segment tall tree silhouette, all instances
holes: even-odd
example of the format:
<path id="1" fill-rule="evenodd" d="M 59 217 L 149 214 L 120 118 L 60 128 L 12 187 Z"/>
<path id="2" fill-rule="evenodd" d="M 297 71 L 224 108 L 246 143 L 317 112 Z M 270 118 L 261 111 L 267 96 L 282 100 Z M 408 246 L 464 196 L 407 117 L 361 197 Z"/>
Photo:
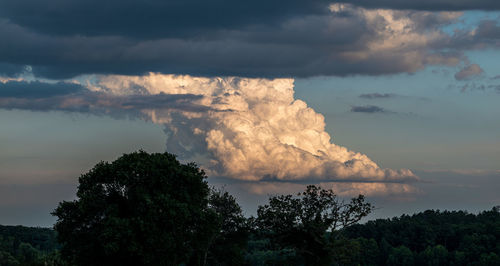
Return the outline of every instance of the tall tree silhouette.
<path id="1" fill-rule="evenodd" d="M 326 190 L 314 185 L 309 185 L 304 192 L 299 193 L 297 197 L 290 195 L 274 196 L 269 199 L 269 204 L 263 206 L 259 206 L 257 213 L 256 225 L 258 229 L 267 234 L 272 241 L 281 248 L 292 248 L 303 258 L 305 265 L 330 265 L 332 257 L 331 251 L 333 242 L 332 234 L 327 234 L 328 231 L 335 231 L 336 229 L 349 226 L 357 222 L 371 212 L 373 208 L 370 203 L 365 202 L 364 196 L 360 195 L 348 202 L 340 201 L 332 190 Z"/>
<path id="2" fill-rule="evenodd" d="M 61 202 L 52 214 L 58 217 L 55 229 L 58 233 L 58 239 L 62 245 L 61 256 L 72 264 L 79 265 L 168 265 L 185 263 L 201 264 L 202 255 L 198 252 L 206 249 L 208 238 L 217 228 L 212 225 L 217 217 L 215 212 L 208 209 L 209 188 L 205 180 L 206 174 L 194 164 L 180 164 L 173 154 L 150 154 L 140 151 L 124 155 L 112 163 L 104 162 L 99 163 L 91 170 L 80 177 L 76 200 Z"/>

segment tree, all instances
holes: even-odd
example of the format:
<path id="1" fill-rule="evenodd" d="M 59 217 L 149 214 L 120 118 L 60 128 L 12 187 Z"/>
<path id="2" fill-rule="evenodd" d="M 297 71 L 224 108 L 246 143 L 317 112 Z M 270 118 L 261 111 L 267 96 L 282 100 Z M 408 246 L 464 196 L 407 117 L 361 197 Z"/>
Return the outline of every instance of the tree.
<path id="1" fill-rule="evenodd" d="M 206 250 L 207 238 L 214 229 L 209 223 L 215 219 L 215 213 L 208 210 L 209 188 L 205 180 L 207 175 L 193 163 L 183 165 L 177 161 L 174 155 L 166 153 L 149 154 L 142 151 L 126 154 L 111 163 L 105 162 L 98 163 L 93 169 L 80 177 L 76 200 L 61 202 L 52 214 L 58 217 L 55 229 L 58 234 L 58 239 L 62 245 L 61 256 L 73 265 L 166 265 L 186 263 L 201 264 L 202 255 L 200 251 Z"/>
<path id="2" fill-rule="evenodd" d="M 368 239 L 360 237 L 360 238 L 350 240 L 351 244 L 346 245 L 349 250 L 345 253 L 350 255 L 351 262 L 347 263 L 342 263 L 342 265 L 367 265 L 365 266 L 374 265 L 378 265 L 380 258 L 380 253 L 379 248 L 377 242 L 373 239 Z"/>
<path id="3" fill-rule="evenodd" d="M 403 266 L 407 266 L 414 265 L 414 256 L 411 250 L 405 246 L 398 246 L 400 247 L 393 248 L 390 253 L 387 261 L 386 265 Z"/>
<path id="4" fill-rule="evenodd" d="M 439 245 L 437 245 L 433 247 L 429 246 L 423 251 L 419 254 L 420 265 L 438 266 L 447 264 L 451 259 L 449 256 L 448 251 L 445 246 Z"/>
<path id="5" fill-rule="evenodd" d="M 0 250 L 0 265 L 5 266 L 16 266 L 20 265 L 16 258 L 11 255 L 10 253 Z"/>
<path id="6" fill-rule="evenodd" d="M 40 260 L 41 255 L 37 249 L 36 249 L 28 243 L 21 243 L 18 248 L 18 258 L 19 262 L 23 265 L 42 265 L 41 261 Z"/>
<path id="7" fill-rule="evenodd" d="M 244 254 L 248 240 L 249 234 L 249 227 L 246 219 L 243 215 L 241 207 L 237 203 L 235 198 L 226 191 L 218 189 L 212 189 L 209 199 L 209 210 L 213 211 L 216 215 L 214 223 L 215 229 L 208 243 L 205 262 L 211 265 L 242 265 L 244 262 Z"/>
<path id="8" fill-rule="evenodd" d="M 496 254 L 492 252 L 488 253 L 490 254 L 483 253 L 480 257 L 479 262 L 480 265 L 489 266 L 500 265 L 500 257 Z"/>
<path id="9" fill-rule="evenodd" d="M 347 203 L 338 199 L 332 190 L 325 190 L 318 186 L 310 185 L 301 193 L 296 197 L 289 195 L 274 196 L 269 199 L 269 204 L 263 206 L 259 206 L 257 211 L 256 228 L 269 235 L 270 239 L 276 243 L 280 248 L 293 248 L 303 259 L 305 264 L 310 265 L 327 265 L 331 263 L 331 246 L 333 234 L 337 229 L 349 226 L 357 222 L 370 213 L 373 209 L 371 204 L 365 202 L 364 196 L 360 195 Z M 332 233 L 327 235 L 327 231 L 332 231 Z"/>

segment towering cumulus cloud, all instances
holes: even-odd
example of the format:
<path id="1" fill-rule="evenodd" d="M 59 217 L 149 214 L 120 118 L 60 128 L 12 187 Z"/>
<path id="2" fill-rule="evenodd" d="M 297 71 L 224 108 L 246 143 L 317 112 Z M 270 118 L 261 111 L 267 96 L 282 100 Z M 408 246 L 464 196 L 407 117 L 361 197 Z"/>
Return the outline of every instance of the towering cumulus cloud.
<path id="1" fill-rule="evenodd" d="M 184 159 L 205 158 L 203 166 L 209 170 L 209 174 L 250 181 L 269 180 L 292 181 L 305 180 L 371 182 L 403 182 L 417 178 L 410 170 L 400 170 L 382 169 L 365 155 L 351 151 L 344 147 L 332 143 L 331 138 L 325 130 L 324 117 L 308 107 L 304 101 L 294 99 L 294 79 L 256 79 L 231 77 L 227 78 L 204 78 L 185 76 L 151 74 L 146 76 L 98 76 L 92 84 L 88 84 L 89 89 L 99 93 L 123 97 L 143 97 L 147 95 L 149 99 L 160 98 L 169 95 L 195 95 L 199 96 L 184 99 L 191 102 L 189 106 L 201 106 L 207 108 L 170 108 L 167 101 L 164 106 L 154 101 L 140 107 L 140 112 L 150 118 L 153 122 L 165 125 L 168 136 L 167 150 L 179 155 Z"/>

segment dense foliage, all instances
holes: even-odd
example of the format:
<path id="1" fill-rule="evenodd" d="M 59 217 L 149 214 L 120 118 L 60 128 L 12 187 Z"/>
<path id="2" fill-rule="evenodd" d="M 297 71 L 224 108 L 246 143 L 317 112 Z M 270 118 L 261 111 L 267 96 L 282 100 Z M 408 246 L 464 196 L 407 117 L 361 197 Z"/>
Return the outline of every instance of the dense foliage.
<path id="1" fill-rule="evenodd" d="M 344 237 L 350 241 L 350 245 L 357 247 L 352 250 L 352 260 L 354 264 L 371 265 L 377 264 L 398 265 L 500 265 L 500 209 L 496 207 L 489 211 L 485 211 L 476 215 L 461 211 L 446 211 L 442 212 L 431 210 L 409 216 L 405 215 L 397 218 L 370 221 L 362 225 L 353 225 L 342 231 Z"/>
<path id="2" fill-rule="evenodd" d="M 44 228 L 35 228 L 20 226 L 0 226 L 0 265 L 3 266 L 28 265 L 58 265 L 59 261 L 59 257 L 57 252 L 58 246 L 55 233 L 52 229 Z"/>
<path id="3" fill-rule="evenodd" d="M 304 192 L 295 197 L 291 195 L 274 196 L 270 198 L 268 205 L 259 206 L 255 223 L 256 232 L 270 240 L 270 247 L 275 250 L 287 249 L 293 252 L 295 261 L 309 265 L 329 265 L 332 260 L 332 251 L 335 247 L 335 234 L 327 234 L 328 231 L 334 231 L 340 227 L 346 227 L 355 223 L 370 213 L 373 208 L 369 203 L 364 202 L 364 197 L 360 195 L 347 203 L 338 199 L 333 190 L 326 190 L 316 186 L 309 185 Z"/>
<path id="4" fill-rule="evenodd" d="M 209 243 L 203 264 L 214 265 L 240 265 L 245 264 L 244 256 L 250 231 L 250 224 L 243 215 L 241 208 L 234 197 L 227 192 L 213 189 L 209 198 L 209 209 L 216 213 L 216 219 L 212 225 L 215 229 L 209 239 Z"/>
<path id="5" fill-rule="evenodd" d="M 498 208 L 476 214 L 472 214 L 462 211 L 435 211 L 431 210 L 409 216 L 405 215 L 390 219 L 380 219 L 361 224 L 352 225 L 342 230 L 336 232 L 335 240 L 331 247 L 332 265 L 500 265 L 500 213 Z M 231 208 L 223 208 L 231 218 L 227 219 L 218 218 L 218 223 L 225 223 L 223 233 L 214 237 L 211 241 L 216 248 L 210 248 L 206 261 L 207 265 L 299 265 L 304 263 L 293 248 L 276 245 L 269 236 L 256 229 L 247 237 L 245 230 L 234 230 L 234 228 L 245 228 L 248 224 L 248 219 L 244 219 L 233 197 L 225 192 L 215 191 L 215 198 L 227 203 Z M 20 226 L 0 226 L 0 266 L 21 265 L 62 265 L 57 252 L 59 246 L 56 242 L 54 230 L 46 228 L 32 228 Z M 214 202 L 212 206 L 224 205 Z M 325 238 L 332 237 L 327 233 Z"/>
<path id="6" fill-rule="evenodd" d="M 174 155 L 166 153 L 149 154 L 143 151 L 124 155 L 111 163 L 101 162 L 90 171 L 80 177 L 76 200 L 69 202 L 61 202 L 53 214 L 59 218 L 54 228 L 58 233 L 58 239 L 62 245 L 61 256 L 72 264 L 79 265 L 168 265 L 186 263 L 199 264 L 205 257 L 209 240 L 215 230 L 214 222 L 217 218 L 215 213 L 208 208 L 209 189 L 204 172 L 193 164 L 182 164 L 177 161 Z"/>

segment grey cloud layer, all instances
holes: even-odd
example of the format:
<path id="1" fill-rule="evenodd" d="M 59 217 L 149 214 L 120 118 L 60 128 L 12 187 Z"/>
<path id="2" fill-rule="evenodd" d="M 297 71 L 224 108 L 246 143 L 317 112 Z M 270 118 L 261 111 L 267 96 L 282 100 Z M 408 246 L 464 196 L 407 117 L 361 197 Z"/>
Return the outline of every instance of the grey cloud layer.
<path id="1" fill-rule="evenodd" d="M 0 82 L 0 108 L 5 109 L 19 109 L 35 111 L 55 111 L 78 112 L 90 112 L 96 114 L 107 114 L 113 116 L 120 117 L 125 116 L 146 118 L 138 110 L 150 109 L 163 110 L 179 110 L 197 112 L 207 112 L 210 108 L 192 103 L 202 96 L 190 94 L 171 94 L 167 95 L 162 93 L 154 96 L 148 95 L 121 96 L 92 91 L 82 85 L 64 82 L 52 83 L 37 81 L 12 81 Z"/>
<path id="2" fill-rule="evenodd" d="M 367 99 L 371 99 L 388 98 L 393 98 L 398 96 L 398 95 L 390 93 L 370 93 L 368 94 L 363 94 L 359 95 L 359 98 Z"/>
<path id="3" fill-rule="evenodd" d="M 428 65 L 455 65 L 464 59 L 463 50 L 485 47 L 498 47 L 500 27 L 493 21 L 482 23 L 473 35 L 467 31 L 449 35 L 440 28 L 456 21 L 461 14 L 455 13 L 437 13 L 417 11 L 370 10 L 347 5 L 329 5 L 324 1 L 291 1 L 284 4 L 278 1 L 257 1 L 244 5 L 223 1 L 216 1 L 209 6 L 203 1 L 148 1 L 148 5 L 133 1 L 110 1 L 100 5 L 95 1 L 76 1 L 24 1 L 24 5 L 16 1 L 1 1 L 0 6 L 0 73 L 12 76 L 15 69 L 30 64 L 35 75 L 53 78 L 66 78 L 88 73 L 115 74 L 140 74 L 152 71 L 156 72 L 213 76 L 284 77 L 303 77 L 323 75 L 336 75 L 341 76 L 357 74 L 377 75 L 417 71 Z"/>
<path id="4" fill-rule="evenodd" d="M 441 11 L 474 10 L 484 10 L 488 11 L 493 10 L 500 10 L 500 2 L 495 0 L 346 0 L 334 1 L 341 3 L 348 3 L 369 8 L 377 8 L 400 9 L 427 10 L 425 11 Z"/>
<path id="5" fill-rule="evenodd" d="M 318 15 L 327 13 L 329 3 L 342 3 L 353 4 L 361 7 L 395 9 L 408 9 L 434 11 L 469 10 L 473 9 L 490 10 L 500 10 L 500 3 L 495 0 L 346 0 L 339 1 L 313 0 L 290 0 L 285 2 L 278 0 L 235 1 L 215 0 L 210 1 L 194 0 L 151 0 L 147 1 L 129 0 L 108 0 L 104 2 L 97 0 L 73 0 L 69 1 L 55 0 L 40 1 L 36 0 L 2 0 L 0 4 L 0 16 L 8 19 L 14 23 L 22 26 L 53 35 L 112 36 L 129 36 L 139 38 L 159 38 L 185 36 L 199 36 L 215 30 L 241 29 L 261 25 L 278 25 L 291 18 L 303 17 L 311 15 Z"/>
<path id="6" fill-rule="evenodd" d="M 6 77 L 14 76 L 19 73 L 23 72 L 23 71 L 25 67 L 23 65 L 4 63 L 5 62 L 0 62 L 0 77 L 3 76 L 8 76 Z"/>
<path id="7" fill-rule="evenodd" d="M 368 113 L 384 113 L 388 112 L 384 109 L 380 107 L 372 105 L 369 105 L 365 106 L 352 106 L 351 108 L 351 112 Z"/>
<path id="8" fill-rule="evenodd" d="M 57 0 L 40 1 L 36 0 L 2 0 L 0 4 L 0 16 L 7 18 L 14 23 L 41 32 L 58 35 L 113 36 L 128 36 L 138 38 L 150 38 L 154 39 L 177 36 L 198 36 L 215 30 L 240 28 L 252 25 L 271 25 L 292 17 L 326 13 L 329 1 L 321 0 L 292 0 L 284 2 L 279 0 L 234 1 L 216 0 L 207 1 L 199 0 L 151 0 L 147 1 L 129 0 L 108 0 L 104 2 L 99 0 L 73 0 L 69 1 Z"/>
<path id="9" fill-rule="evenodd" d="M 56 83 L 52 84 L 44 82 L 36 81 L 31 82 L 21 81 L 10 81 L 4 83 L 0 81 L 0 98 L 43 98 L 75 93 L 85 90 L 82 86 L 76 84 L 61 82 Z"/>

